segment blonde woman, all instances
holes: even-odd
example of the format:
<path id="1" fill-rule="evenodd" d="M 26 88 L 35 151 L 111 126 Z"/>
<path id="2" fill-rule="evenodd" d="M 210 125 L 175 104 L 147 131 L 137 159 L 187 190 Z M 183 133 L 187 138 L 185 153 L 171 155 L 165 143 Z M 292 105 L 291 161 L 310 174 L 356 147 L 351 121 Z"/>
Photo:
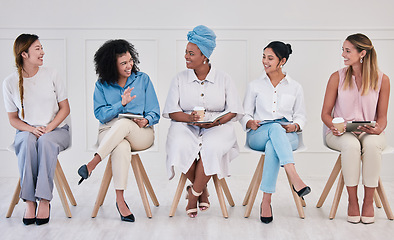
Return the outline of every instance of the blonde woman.
<path id="1" fill-rule="evenodd" d="M 34 224 L 41 225 L 49 222 L 50 214 L 50 202 L 52 198 L 54 172 L 57 164 L 57 157 L 60 151 L 68 148 L 70 141 L 69 127 L 64 121 L 70 112 L 65 86 L 56 71 L 48 68 L 42 67 L 44 52 L 37 35 L 27 34 L 22 34 L 14 41 L 14 52 L 17 71 L 6 78 L 3 83 L 3 91 L 5 106 L 10 124 L 17 129 L 14 144 L 15 150 L 18 160 L 21 187 L 20 198 L 27 203 L 23 221 L 27 225 Z M 38 209 L 36 201 L 39 201 Z"/>
<path id="2" fill-rule="evenodd" d="M 373 195 L 380 175 L 381 163 L 381 153 L 386 145 L 386 139 L 384 133 L 387 123 L 387 114 L 390 90 L 389 78 L 377 69 L 377 55 L 370 39 L 364 35 L 359 33 L 348 36 L 343 44 L 342 55 L 346 67 L 332 74 L 328 82 L 321 115 L 322 120 L 328 128 L 326 139 L 328 146 L 341 152 L 342 171 L 348 194 L 348 221 L 352 223 L 374 223 Z M 359 127 L 358 131 L 341 133 L 333 125 L 331 120 L 336 117 L 341 117 L 348 121 L 376 121 L 375 127 L 367 126 Z M 362 183 L 364 187 L 364 199 L 360 216 L 357 194 L 357 187 L 359 183 L 361 162 L 362 162 Z"/>

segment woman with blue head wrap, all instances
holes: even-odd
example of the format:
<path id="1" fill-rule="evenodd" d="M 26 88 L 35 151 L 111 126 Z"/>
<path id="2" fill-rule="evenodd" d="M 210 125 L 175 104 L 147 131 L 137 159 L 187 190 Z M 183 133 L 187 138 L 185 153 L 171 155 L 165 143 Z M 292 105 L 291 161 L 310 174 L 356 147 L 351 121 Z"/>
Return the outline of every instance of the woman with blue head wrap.
<path id="1" fill-rule="evenodd" d="M 177 74 L 171 84 L 162 116 L 172 119 L 167 138 L 167 159 L 168 175 L 171 180 L 174 176 L 174 166 L 180 169 L 192 183 L 187 187 L 188 195 L 188 204 L 186 208 L 187 214 L 192 218 L 197 215 L 197 204 L 202 212 L 210 207 L 206 185 L 212 175 L 217 175 L 219 179 L 229 176 L 228 166 L 230 161 L 238 155 L 238 146 L 235 133 L 231 121 L 236 121 L 243 116 L 243 110 L 235 87 L 229 75 L 212 67 L 209 63 L 209 59 L 216 45 L 216 34 L 206 26 L 199 25 L 187 34 L 188 42 L 185 53 L 186 65 L 188 69 Z M 198 121 L 210 119 L 214 116 L 224 112 L 229 112 L 225 116 L 210 123 L 198 123 Z M 205 109 L 205 118 L 201 120 L 194 108 Z"/>

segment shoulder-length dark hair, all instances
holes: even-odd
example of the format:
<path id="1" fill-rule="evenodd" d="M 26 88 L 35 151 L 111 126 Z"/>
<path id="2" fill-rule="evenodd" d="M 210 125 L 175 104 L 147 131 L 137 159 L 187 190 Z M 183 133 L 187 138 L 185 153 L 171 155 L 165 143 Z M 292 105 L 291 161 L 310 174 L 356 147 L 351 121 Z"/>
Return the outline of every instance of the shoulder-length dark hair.
<path id="1" fill-rule="evenodd" d="M 117 58 L 128 52 L 129 52 L 133 60 L 133 64 L 132 71 L 135 73 L 139 71 L 138 65 L 140 62 L 138 56 L 138 52 L 135 50 L 134 45 L 125 40 L 121 39 L 115 40 L 109 40 L 104 43 L 96 52 L 94 56 L 95 67 L 96 73 L 99 77 L 99 81 L 102 83 L 112 84 L 117 82 L 119 77 L 117 66 Z"/>

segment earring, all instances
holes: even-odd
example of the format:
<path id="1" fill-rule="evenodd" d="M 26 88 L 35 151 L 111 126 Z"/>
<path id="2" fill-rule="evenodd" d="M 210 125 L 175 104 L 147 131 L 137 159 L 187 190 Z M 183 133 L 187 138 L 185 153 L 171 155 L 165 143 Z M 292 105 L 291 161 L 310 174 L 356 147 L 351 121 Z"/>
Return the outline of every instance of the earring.
<path id="1" fill-rule="evenodd" d="M 360 58 L 360 63 L 363 63 L 363 58 Z"/>
<path id="2" fill-rule="evenodd" d="M 206 61 L 204 60 L 203 64 L 206 64 Z"/>
<path id="3" fill-rule="evenodd" d="M 280 65 L 280 68 L 283 68 L 283 65 Z"/>

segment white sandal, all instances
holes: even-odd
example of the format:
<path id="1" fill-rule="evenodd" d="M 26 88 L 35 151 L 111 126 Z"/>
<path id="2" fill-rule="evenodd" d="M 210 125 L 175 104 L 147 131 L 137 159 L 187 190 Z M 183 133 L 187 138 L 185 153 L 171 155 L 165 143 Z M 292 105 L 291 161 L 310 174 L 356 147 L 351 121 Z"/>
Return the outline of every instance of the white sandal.
<path id="1" fill-rule="evenodd" d="M 197 193 L 199 192 L 197 192 L 193 189 L 193 185 L 188 185 L 186 189 L 188 193 L 186 197 L 186 199 L 188 199 L 189 189 L 191 189 L 191 192 L 194 196 L 198 197 L 204 192 Z M 194 208 L 186 210 L 187 215 L 191 218 L 192 218 L 196 217 L 198 210 L 198 208 Z"/>
<path id="2" fill-rule="evenodd" d="M 209 206 L 210 208 L 210 203 L 204 202 L 200 202 L 200 200 L 198 206 L 200 210 L 200 211 L 204 211 L 208 210 Z M 208 191 L 208 189 L 206 186 L 205 190 L 207 194 L 207 199 L 210 195 Z M 203 191 L 204 193 L 204 190 Z"/>

